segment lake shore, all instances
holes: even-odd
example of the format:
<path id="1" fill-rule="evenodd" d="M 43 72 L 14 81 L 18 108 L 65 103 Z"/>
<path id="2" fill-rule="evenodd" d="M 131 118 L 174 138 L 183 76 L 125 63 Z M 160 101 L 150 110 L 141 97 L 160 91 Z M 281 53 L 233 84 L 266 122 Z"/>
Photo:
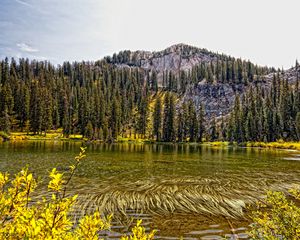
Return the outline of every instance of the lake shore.
<path id="1" fill-rule="evenodd" d="M 100 140 L 92 140 L 85 138 L 79 134 L 72 134 L 67 137 L 63 135 L 61 130 L 52 130 L 45 134 L 39 135 L 31 133 L 21 132 L 11 132 L 9 135 L 4 133 L 0 135 L 0 142 L 5 141 L 36 141 L 41 140 L 46 141 L 44 140 L 55 141 L 79 141 L 100 143 L 104 141 Z M 279 149 L 296 150 L 300 150 L 300 142 L 288 142 L 281 140 L 274 142 L 250 142 L 240 143 L 224 141 L 212 141 L 214 142 L 205 141 L 201 143 L 193 142 L 176 142 L 176 144 L 192 144 L 190 145 L 196 144 L 207 145 L 213 147 L 221 147 L 236 146 L 254 148 Z M 119 137 L 118 140 L 112 141 L 115 143 L 151 143 L 168 144 L 172 144 L 169 142 L 162 142 L 149 139 L 145 139 L 136 137 Z"/>

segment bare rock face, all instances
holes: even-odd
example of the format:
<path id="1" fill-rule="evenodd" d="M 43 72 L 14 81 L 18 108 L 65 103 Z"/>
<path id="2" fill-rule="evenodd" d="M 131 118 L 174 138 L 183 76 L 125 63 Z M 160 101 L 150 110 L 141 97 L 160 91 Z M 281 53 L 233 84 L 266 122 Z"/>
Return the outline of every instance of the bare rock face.
<path id="1" fill-rule="evenodd" d="M 215 117 L 225 116 L 229 114 L 233 108 L 236 95 L 239 95 L 240 97 L 248 91 L 252 84 L 253 87 L 254 83 L 248 85 L 238 84 L 235 85 L 231 84 L 222 84 L 218 83 L 214 84 L 208 84 L 203 81 L 197 84 L 197 86 L 191 86 L 185 93 L 182 98 L 182 101 L 192 100 L 198 108 L 202 105 L 205 107 L 206 114 L 208 118 Z M 299 79 L 300 75 L 300 67 L 298 70 L 298 74 L 296 68 L 291 68 L 281 72 L 282 79 L 287 79 L 290 84 L 295 84 L 297 80 L 297 73 Z M 264 76 L 264 79 L 259 82 L 267 89 L 271 87 L 273 77 L 273 73 Z"/>
<path id="2" fill-rule="evenodd" d="M 201 49 L 186 45 L 182 44 L 178 44 L 172 46 L 168 48 L 163 51 L 158 52 L 154 52 L 146 58 L 141 60 L 140 68 L 141 67 L 148 69 L 153 69 L 158 72 L 167 71 L 172 71 L 176 72 L 182 70 L 189 70 L 194 66 L 199 64 L 202 62 L 209 62 L 217 57 L 212 53 L 204 49 Z"/>
<path id="3" fill-rule="evenodd" d="M 297 69 L 294 67 L 291 68 L 283 71 L 281 71 L 281 76 L 283 79 L 287 79 L 290 84 L 295 84 L 297 79 L 297 74 L 299 79 L 300 77 L 300 67 Z M 265 80 L 267 86 L 272 84 L 273 74 L 274 73 L 269 74 L 264 76 Z"/>
<path id="4" fill-rule="evenodd" d="M 199 111 L 201 105 L 205 107 L 205 111 L 208 118 L 215 117 L 226 116 L 231 111 L 234 104 L 236 94 L 240 95 L 243 94 L 246 89 L 245 85 L 239 84 L 241 85 L 219 84 L 220 83 L 212 84 L 208 84 L 203 81 L 197 84 L 197 86 L 190 86 L 183 96 L 181 100 L 182 102 L 192 100 L 196 105 Z"/>
<path id="5" fill-rule="evenodd" d="M 157 52 L 139 51 L 133 51 L 135 52 L 127 51 L 122 52 L 129 55 L 123 59 L 126 61 L 119 61 L 118 65 L 130 64 L 128 65 L 133 66 L 139 67 L 150 70 L 156 70 L 158 79 L 158 84 L 161 85 L 162 83 L 163 72 L 168 71 L 172 71 L 176 76 L 182 70 L 186 71 L 192 69 L 192 67 L 201 63 L 207 63 L 213 61 L 217 59 L 217 54 L 209 51 L 205 49 L 198 48 L 183 44 L 178 44 L 170 47 L 162 51 Z"/>

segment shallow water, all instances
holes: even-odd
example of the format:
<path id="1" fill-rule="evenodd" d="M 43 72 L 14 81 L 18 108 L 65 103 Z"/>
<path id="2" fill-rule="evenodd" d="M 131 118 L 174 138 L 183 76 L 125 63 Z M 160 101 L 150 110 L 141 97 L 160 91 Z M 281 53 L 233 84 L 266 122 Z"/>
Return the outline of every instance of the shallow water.
<path id="1" fill-rule="evenodd" d="M 143 218 L 143 223 L 147 229 L 158 229 L 157 237 L 168 239 L 182 236 L 186 239 L 218 239 L 225 236 L 242 239 L 247 238 L 246 232 L 250 223 L 245 216 L 245 206 L 254 202 L 261 197 L 267 189 L 284 190 L 295 184 L 299 183 L 300 175 L 300 161 L 294 161 L 299 158 L 299 152 L 292 152 L 281 150 L 273 150 L 242 148 L 222 148 L 194 145 L 166 144 L 92 144 L 87 146 L 87 157 L 81 165 L 69 188 L 69 193 L 79 193 L 78 214 L 97 208 L 104 213 L 116 213 L 112 229 L 113 233 L 102 233 L 110 238 L 117 238 L 128 231 L 135 219 Z M 80 142 L 63 142 L 29 141 L 27 142 L 5 143 L 0 144 L 0 170 L 15 173 L 28 163 L 31 171 L 40 176 L 45 185 L 48 173 L 54 166 L 63 171 L 71 164 L 74 157 L 79 152 Z"/>

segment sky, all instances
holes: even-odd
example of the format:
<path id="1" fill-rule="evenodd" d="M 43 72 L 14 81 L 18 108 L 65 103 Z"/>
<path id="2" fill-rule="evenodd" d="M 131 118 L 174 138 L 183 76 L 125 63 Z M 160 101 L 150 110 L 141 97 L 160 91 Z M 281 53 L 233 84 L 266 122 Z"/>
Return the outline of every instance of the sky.
<path id="1" fill-rule="evenodd" d="M 0 0 L 0 58 L 9 57 L 48 60 L 55 64 L 59 64 L 66 60 L 71 61 L 89 60 L 93 61 L 122 50 L 139 50 L 160 51 L 174 44 L 183 43 L 245 59 L 249 59 L 254 63 L 282 68 L 288 68 L 295 64 L 295 60 L 300 58 L 300 0 L 294 0 L 162 0 L 4 0 Z"/>

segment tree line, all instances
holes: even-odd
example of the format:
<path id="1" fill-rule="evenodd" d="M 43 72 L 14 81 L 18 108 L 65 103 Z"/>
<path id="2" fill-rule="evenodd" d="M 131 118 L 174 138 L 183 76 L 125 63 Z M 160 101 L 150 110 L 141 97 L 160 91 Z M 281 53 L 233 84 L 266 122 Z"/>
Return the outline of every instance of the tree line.
<path id="1" fill-rule="evenodd" d="M 240 142 L 251 141 L 260 141 L 269 142 L 281 139 L 288 141 L 300 141 L 300 100 L 299 77 L 299 65 L 296 61 L 296 80 L 295 84 L 289 84 L 288 79 L 284 78 L 279 72 L 273 75 L 272 83 L 270 87 L 266 87 L 262 85 L 251 87 L 247 94 L 241 97 L 237 96 L 235 102 L 233 110 L 228 119 L 228 134 L 226 137 L 227 140 Z"/>
<path id="2" fill-rule="evenodd" d="M 49 130 L 62 129 L 63 135 L 67 137 L 72 134 L 81 134 L 86 138 L 108 141 L 116 140 L 120 136 L 134 136 L 168 142 L 176 141 L 181 142 L 188 141 L 193 142 L 207 140 L 214 141 L 218 140 L 239 141 L 273 141 L 279 139 L 298 140 L 300 132 L 300 111 L 299 106 L 300 98 L 298 82 L 293 86 L 282 77 L 280 71 L 276 72 L 272 69 L 259 67 L 249 62 L 219 55 L 218 59 L 195 66 L 189 71 L 182 71 L 178 76 L 171 72 L 164 73 L 161 86 L 156 72 L 134 66 L 130 67 L 121 67 L 105 59 L 94 62 L 65 62 L 61 65 L 55 66 L 48 62 L 30 61 L 26 59 L 5 59 L 0 62 L 0 131 L 8 132 L 13 131 L 24 131 L 36 134 L 46 134 Z M 188 87 L 203 80 L 212 85 L 214 82 L 230 84 L 234 87 L 237 84 L 249 85 L 249 91 L 240 98 L 237 94 L 234 108 L 230 116 L 207 116 L 204 105 L 196 106 L 192 100 L 181 102 L 180 97 Z M 263 75 L 274 71 L 274 77 L 270 88 L 265 86 Z"/>

